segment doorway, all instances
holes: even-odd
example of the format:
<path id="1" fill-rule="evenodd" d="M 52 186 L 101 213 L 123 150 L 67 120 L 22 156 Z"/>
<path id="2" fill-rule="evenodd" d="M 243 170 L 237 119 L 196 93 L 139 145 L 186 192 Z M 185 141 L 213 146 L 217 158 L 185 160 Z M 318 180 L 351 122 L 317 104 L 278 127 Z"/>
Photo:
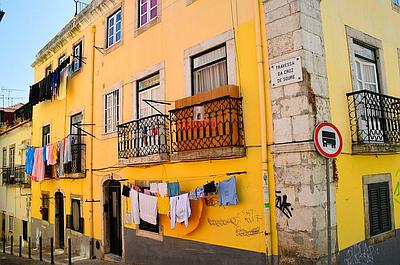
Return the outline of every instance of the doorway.
<path id="1" fill-rule="evenodd" d="M 104 197 L 105 201 L 104 208 L 104 213 L 106 233 L 106 246 L 108 245 L 104 252 L 109 252 L 116 255 L 121 256 L 122 254 L 122 235 L 121 204 L 121 186 L 119 182 L 115 180 L 110 180 L 104 183 Z"/>
<path id="2" fill-rule="evenodd" d="M 57 248 L 64 249 L 64 197 L 62 193 L 60 192 L 56 192 L 55 195 L 55 245 Z"/>

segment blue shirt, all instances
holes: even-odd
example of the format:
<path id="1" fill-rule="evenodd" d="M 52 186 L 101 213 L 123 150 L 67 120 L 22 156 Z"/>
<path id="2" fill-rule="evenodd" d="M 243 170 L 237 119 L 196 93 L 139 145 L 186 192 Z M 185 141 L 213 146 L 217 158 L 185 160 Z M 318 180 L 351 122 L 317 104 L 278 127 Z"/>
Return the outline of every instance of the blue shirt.
<path id="1" fill-rule="evenodd" d="M 25 170 L 27 174 L 32 174 L 34 163 L 34 158 L 35 148 L 31 147 L 26 151 L 26 159 L 25 166 Z"/>
<path id="2" fill-rule="evenodd" d="M 236 205 L 239 201 L 237 196 L 236 187 L 236 179 L 237 178 L 233 177 L 232 178 L 225 180 L 220 183 L 218 188 L 219 194 L 219 206 L 223 206 Z"/>

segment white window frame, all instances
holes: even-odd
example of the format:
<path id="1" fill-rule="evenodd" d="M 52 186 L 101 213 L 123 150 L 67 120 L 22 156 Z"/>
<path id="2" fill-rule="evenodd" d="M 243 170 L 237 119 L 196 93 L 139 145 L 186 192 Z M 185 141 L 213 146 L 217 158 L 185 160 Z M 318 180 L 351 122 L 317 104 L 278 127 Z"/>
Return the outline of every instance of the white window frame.
<path id="1" fill-rule="evenodd" d="M 151 107 L 146 103 L 142 101 L 143 97 L 141 97 L 141 94 L 150 93 L 150 97 L 148 97 L 148 99 L 155 100 L 162 100 L 164 99 L 162 94 L 161 83 L 160 72 L 156 72 L 142 79 L 137 81 L 138 101 L 137 103 L 138 107 L 137 111 L 138 117 L 139 119 L 154 115 L 159 113 Z M 153 86 L 149 88 L 147 88 L 141 91 L 139 90 L 139 86 L 140 82 L 145 80 L 150 77 L 157 75 L 158 75 L 159 79 L 158 85 Z M 153 106 L 160 110 L 163 113 L 165 113 L 165 105 L 153 104 Z M 142 115 L 142 110 L 145 109 L 149 110 L 147 115 Z M 156 92 L 156 96 L 152 98 L 151 94 L 152 92 Z M 141 105 L 143 106 L 145 107 L 141 107 Z"/>
<path id="2" fill-rule="evenodd" d="M 378 81 L 377 68 L 376 63 L 373 63 L 361 60 L 361 59 L 356 57 L 354 62 L 360 64 L 361 73 L 360 71 L 361 79 L 359 79 L 358 74 L 357 65 L 356 68 L 356 76 L 357 82 L 359 82 L 362 84 L 362 88 L 360 89 L 358 88 L 358 84 L 357 85 L 357 89 L 359 90 L 366 90 L 370 91 L 370 90 L 366 88 L 366 85 L 375 85 L 376 88 L 375 91 L 371 91 L 373 92 L 379 93 L 379 85 Z M 372 66 L 374 69 L 374 73 L 376 82 L 375 83 L 369 82 L 366 81 L 364 77 L 364 67 L 366 67 L 367 66 Z"/>
<path id="3" fill-rule="evenodd" d="M 141 4 L 142 0 L 138 0 L 138 28 L 142 27 L 152 21 L 156 19 L 159 15 L 160 10 L 159 7 L 159 0 L 155 0 L 157 1 L 157 4 L 152 8 L 150 7 L 151 1 L 152 0 L 146 0 L 143 4 L 142 2 Z M 142 23 L 142 6 L 146 4 L 147 5 L 146 16 L 146 22 L 144 23 Z M 153 18 L 151 20 L 151 12 L 153 9 L 157 9 L 157 15 Z"/>
<path id="4" fill-rule="evenodd" d="M 81 39 L 80 41 L 73 45 L 73 66 L 72 68 L 73 72 L 76 72 L 82 68 L 83 47 L 83 42 Z"/>
<path id="5" fill-rule="evenodd" d="M 117 131 L 117 126 L 122 123 L 122 88 L 118 88 L 110 91 L 104 94 L 103 102 L 104 101 L 103 107 L 104 123 L 104 134 L 108 134 L 113 133 Z M 115 102 L 114 95 L 118 94 L 118 102 Z M 108 106 L 107 101 L 110 96 L 110 100 L 111 106 Z M 114 104 L 118 104 L 117 105 L 115 109 Z M 109 115 L 108 111 L 112 112 Z"/>
<path id="6" fill-rule="evenodd" d="M 235 36 L 233 30 L 230 30 L 223 33 L 213 37 L 187 49 L 185 49 L 184 54 L 184 66 L 185 88 L 185 97 L 192 96 L 192 79 L 191 58 L 196 55 L 213 48 L 221 45 L 225 44 L 226 48 L 227 71 L 228 73 L 228 85 L 237 85 L 237 76 L 236 55 Z"/>
<path id="7" fill-rule="evenodd" d="M 120 42 L 122 38 L 122 8 L 119 8 L 115 13 L 108 17 L 107 22 L 107 48 L 111 47 L 116 44 Z M 116 31 L 116 27 L 117 23 L 120 23 L 120 29 Z M 110 21 L 112 20 L 114 21 L 113 25 L 110 25 Z M 110 33 L 111 28 L 113 30 L 113 34 L 111 36 Z M 120 19 L 118 22 L 117 19 L 119 13 L 120 15 Z M 120 36 L 118 40 L 117 39 L 116 40 L 118 32 L 120 35 L 118 36 Z M 112 40 L 112 44 L 111 42 Z"/>

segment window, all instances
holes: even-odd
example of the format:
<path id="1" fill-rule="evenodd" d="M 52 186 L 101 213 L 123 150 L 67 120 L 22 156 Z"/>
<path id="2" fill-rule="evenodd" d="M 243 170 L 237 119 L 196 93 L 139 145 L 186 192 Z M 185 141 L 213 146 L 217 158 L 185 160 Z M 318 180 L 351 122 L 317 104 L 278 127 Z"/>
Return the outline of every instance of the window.
<path id="1" fill-rule="evenodd" d="M 14 175 L 15 159 L 15 147 L 10 147 L 9 152 L 9 166 L 11 171 L 11 175 Z"/>
<path id="2" fill-rule="evenodd" d="M 81 41 L 73 47 L 73 55 L 74 57 L 72 67 L 72 71 L 75 72 L 79 70 L 81 68 L 82 64 L 82 41 Z"/>
<path id="3" fill-rule="evenodd" d="M 47 125 L 42 127 L 42 146 L 46 146 L 46 145 L 50 144 L 50 125 Z"/>
<path id="4" fill-rule="evenodd" d="M 71 221 L 70 228 L 75 231 L 82 232 L 83 234 L 83 220 L 81 217 L 81 200 L 79 199 L 71 199 L 71 218 L 70 216 Z"/>
<path id="5" fill-rule="evenodd" d="M 62 62 L 66 60 L 66 55 L 64 54 L 60 56 L 58 60 L 58 65 L 61 65 Z"/>
<path id="6" fill-rule="evenodd" d="M 357 88 L 359 90 L 367 90 L 379 93 L 378 77 L 376 55 L 374 49 L 358 43 L 354 42 L 354 51 L 356 68 Z"/>
<path id="7" fill-rule="evenodd" d="M 397 6 L 400 7 L 400 0 L 392 0 L 392 3 Z"/>
<path id="8" fill-rule="evenodd" d="M 122 12 L 120 8 L 119 10 L 107 19 L 107 47 L 110 47 L 121 40 L 121 38 Z"/>
<path id="9" fill-rule="evenodd" d="M 139 23 L 138 27 L 140 27 L 144 25 L 154 19 L 158 16 L 158 0 L 139 0 L 138 3 L 138 8 L 139 12 L 138 13 L 139 19 Z"/>
<path id="10" fill-rule="evenodd" d="M 28 222 L 24 220 L 22 221 L 23 227 L 23 234 L 22 232 L 23 236 L 23 240 L 26 241 L 28 240 Z"/>
<path id="11" fill-rule="evenodd" d="M 391 174 L 379 174 L 377 175 L 364 176 L 363 178 L 365 210 L 366 236 L 368 240 L 370 238 L 374 240 L 386 237 L 387 232 L 394 230 L 392 195 L 391 178 Z M 376 237 L 384 233 L 383 237 Z"/>
<path id="12" fill-rule="evenodd" d="M 158 112 L 143 100 L 147 99 L 156 100 L 161 100 L 162 98 L 160 84 L 160 76 L 159 72 L 156 73 L 138 81 L 137 84 L 137 93 L 138 93 L 137 97 L 138 101 L 137 104 L 137 108 L 138 118 L 148 117 L 152 115 L 159 114 Z M 159 104 L 150 103 L 161 112 L 163 112 L 163 106 Z"/>
<path id="13" fill-rule="evenodd" d="M 14 224 L 14 220 L 13 216 L 9 216 L 9 232 L 13 232 Z"/>
<path id="14" fill-rule="evenodd" d="M 5 148 L 3 148 L 2 153 L 2 166 L 3 168 L 7 167 L 7 149 Z"/>
<path id="15" fill-rule="evenodd" d="M 50 64 L 47 68 L 46 66 L 45 72 L 45 76 L 47 76 L 51 74 L 52 70 L 52 66 Z"/>
<path id="16" fill-rule="evenodd" d="M 82 122 L 83 117 L 81 112 L 76 114 L 72 116 L 71 115 L 70 122 L 70 134 L 73 135 L 81 135 L 81 131 L 80 129 Z"/>
<path id="17" fill-rule="evenodd" d="M 104 132 L 107 133 L 115 132 L 118 124 L 119 124 L 120 120 L 120 90 L 118 89 L 112 92 L 105 95 L 104 102 L 104 119 L 105 117 L 104 126 Z"/>
<path id="18" fill-rule="evenodd" d="M 226 46 L 225 45 L 221 47 L 214 48 L 205 52 L 195 56 L 191 58 L 192 72 L 192 94 L 194 95 L 198 93 L 208 91 L 214 88 L 229 84 L 228 83 L 227 58 Z"/>
<path id="19" fill-rule="evenodd" d="M 42 216 L 42 220 L 47 221 L 49 221 L 49 202 L 50 198 L 49 197 L 49 193 L 42 193 L 42 205 L 40 211 Z"/>

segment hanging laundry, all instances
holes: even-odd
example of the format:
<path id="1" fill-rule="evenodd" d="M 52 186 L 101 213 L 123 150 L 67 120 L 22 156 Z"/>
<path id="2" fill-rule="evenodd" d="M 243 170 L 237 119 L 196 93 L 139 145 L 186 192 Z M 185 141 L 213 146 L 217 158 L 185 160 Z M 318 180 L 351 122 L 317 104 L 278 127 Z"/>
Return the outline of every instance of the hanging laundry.
<path id="1" fill-rule="evenodd" d="M 32 180 L 35 181 L 40 181 L 44 180 L 45 170 L 45 166 L 43 156 L 43 148 L 37 148 L 35 149 L 34 160 L 34 165 L 32 173 Z"/>
<path id="2" fill-rule="evenodd" d="M 143 193 L 147 195 L 151 195 L 150 190 L 148 189 L 143 189 Z"/>
<path id="3" fill-rule="evenodd" d="M 44 149 L 42 151 L 43 161 L 46 162 L 47 160 L 47 154 L 46 150 L 47 150 L 46 146 L 45 146 L 40 149 Z"/>
<path id="4" fill-rule="evenodd" d="M 57 148 L 57 144 L 53 144 L 53 158 L 52 158 L 54 162 L 55 160 L 55 164 L 57 163 L 58 155 Z"/>
<path id="5" fill-rule="evenodd" d="M 35 148 L 31 147 L 29 147 L 26 152 L 25 173 L 26 172 L 28 174 L 32 174 L 33 169 L 34 165 L 34 162 Z"/>
<path id="6" fill-rule="evenodd" d="M 236 187 L 236 179 L 237 178 L 233 177 L 232 178 L 225 180 L 221 182 L 220 183 L 218 187 L 219 199 L 219 206 L 223 206 L 236 205 L 239 201 L 237 196 Z"/>
<path id="7" fill-rule="evenodd" d="M 204 185 L 204 191 L 205 195 L 211 194 L 215 194 L 216 192 L 216 186 L 214 181 L 211 181 L 211 182 Z"/>
<path id="8" fill-rule="evenodd" d="M 168 215 L 169 213 L 170 206 L 170 202 L 169 197 L 157 197 L 158 212 L 159 214 Z"/>
<path id="9" fill-rule="evenodd" d="M 149 195 L 143 193 L 139 193 L 139 211 L 140 217 L 142 220 L 154 225 L 158 224 L 157 223 L 157 197 Z"/>
<path id="10" fill-rule="evenodd" d="M 123 184 L 122 194 L 123 196 L 128 197 L 130 196 L 130 188 L 128 186 L 124 185 Z"/>
<path id="11" fill-rule="evenodd" d="M 53 155 L 54 150 L 54 146 L 52 143 L 50 146 L 49 144 L 46 148 L 47 165 L 55 165 L 57 162 L 58 161 L 54 160 L 54 153 Z"/>
<path id="12" fill-rule="evenodd" d="M 158 193 L 161 194 L 159 195 L 163 197 L 168 196 L 168 192 L 167 183 L 158 183 Z"/>
<path id="13" fill-rule="evenodd" d="M 58 164 L 57 169 L 58 176 L 64 176 L 64 140 L 60 140 L 62 141 L 57 142 L 57 151 L 59 154 Z"/>
<path id="14" fill-rule="evenodd" d="M 173 183 L 168 183 L 167 186 L 168 190 L 168 194 L 170 197 L 175 196 L 181 195 L 180 194 L 180 187 L 178 182 L 171 182 Z"/>
<path id="15" fill-rule="evenodd" d="M 188 220 L 191 215 L 191 211 L 189 198 L 187 193 L 178 196 L 170 197 L 170 211 L 171 225 L 171 229 L 175 229 L 175 223 L 177 222 L 182 223 L 183 221 L 186 227 L 188 226 Z"/>
<path id="16" fill-rule="evenodd" d="M 197 199 L 205 197 L 204 188 L 205 187 L 199 187 L 189 193 L 189 199 L 192 200 L 197 200 Z"/>
<path id="17" fill-rule="evenodd" d="M 139 195 L 137 191 L 133 189 L 130 190 L 131 208 L 131 220 L 134 224 L 139 225 L 140 223 L 139 206 L 138 197 Z"/>
<path id="18" fill-rule="evenodd" d="M 158 183 L 150 183 L 150 193 L 154 194 L 155 195 L 158 191 Z"/>
<path id="19" fill-rule="evenodd" d="M 64 164 L 69 164 L 67 163 L 72 162 L 72 158 L 71 145 L 71 135 L 68 135 L 64 140 Z"/>

